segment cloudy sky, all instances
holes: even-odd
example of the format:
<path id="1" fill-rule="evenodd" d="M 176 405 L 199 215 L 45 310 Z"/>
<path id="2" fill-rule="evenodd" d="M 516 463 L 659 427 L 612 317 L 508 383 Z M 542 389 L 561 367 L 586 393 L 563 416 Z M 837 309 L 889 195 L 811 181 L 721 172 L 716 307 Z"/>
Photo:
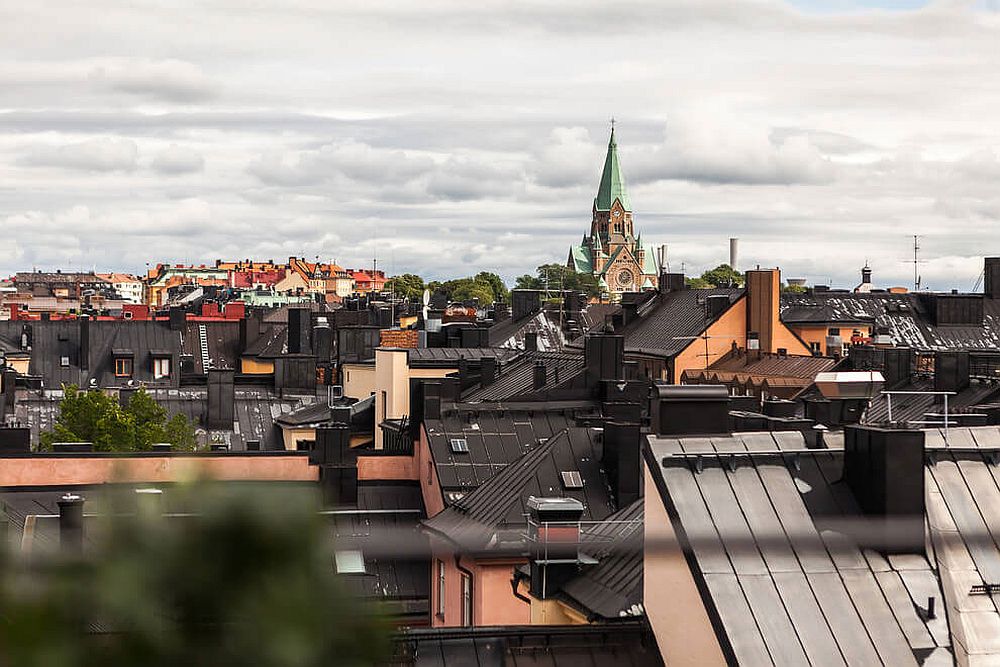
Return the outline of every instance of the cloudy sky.
<path id="1" fill-rule="evenodd" d="M 912 284 L 912 235 L 920 234 L 923 282 L 932 288 L 973 288 L 984 254 L 1000 254 L 1000 4 L 999 0 L 921 2 L 917 0 L 622 0 L 419 2 L 279 0 L 184 4 L 173 0 L 20 3 L 0 0 L 0 274 L 37 267 L 143 271 L 147 262 L 208 262 L 217 257 L 283 258 L 293 254 L 367 266 L 376 253 L 381 267 L 439 278 L 492 269 L 509 280 L 547 261 L 565 261 L 568 246 L 587 230 L 612 115 L 639 228 L 645 240 L 668 244 L 671 269 L 697 273 L 727 259 L 729 236 L 741 237 L 741 264 L 779 265 L 785 276 L 849 286 L 867 260 L 882 284 Z"/>

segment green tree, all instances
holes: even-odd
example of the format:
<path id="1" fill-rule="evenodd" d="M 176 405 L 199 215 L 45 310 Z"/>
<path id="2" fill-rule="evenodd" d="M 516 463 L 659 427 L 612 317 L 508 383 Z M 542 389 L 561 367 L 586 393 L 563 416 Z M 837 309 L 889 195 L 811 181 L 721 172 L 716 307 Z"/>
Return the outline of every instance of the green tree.
<path id="1" fill-rule="evenodd" d="M 87 551 L 48 558 L 40 551 L 29 562 L 0 555 L 0 664 L 27 667 L 156 667 L 228 665 L 252 665 L 260 667 L 317 667 L 382 664 L 388 657 L 390 625 L 346 594 L 334 570 L 329 538 L 331 528 L 319 514 L 320 504 L 313 494 L 275 490 L 275 486 L 204 484 L 169 489 L 170 506 L 186 518 L 169 517 L 145 503 L 157 503 L 159 496 L 125 497 L 131 491 L 107 491 L 108 503 L 88 498 L 88 511 L 99 514 L 89 521 Z"/>
<path id="2" fill-rule="evenodd" d="M 788 293 L 804 293 L 807 291 L 807 287 L 803 285 L 786 284 L 782 287 L 782 291 Z"/>
<path id="3" fill-rule="evenodd" d="M 454 283 L 451 287 L 451 299 L 457 301 L 477 300 L 480 305 L 490 304 L 496 299 L 492 288 L 488 283 L 476 281 L 474 278 L 466 278 L 455 281 L 449 281 Z"/>
<path id="4" fill-rule="evenodd" d="M 717 287 L 731 287 L 742 286 L 744 281 L 744 275 L 727 264 L 722 264 L 702 274 L 701 278 L 707 282 L 710 286 Z"/>
<path id="5" fill-rule="evenodd" d="M 424 281 L 419 275 L 407 273 L 391 277 L 386 283 L 385 291 L 391 291 L 396 295 L 403 298 L 415 300 L 421 299 L 423 291 L 425 287 Z"/>
<path id="6" fill-rule="evenodd" d="M 194 449 L 196 441 L 193 425 L 181 414 L 168 421 L 168 413 L 144 389 L 140 389 L 131 396 L 126 407 L 122 407 L 117 399 L 101 391 L 80 391 L 76 385 L 68 385 L 64 388 L 64 397 L 60 403 L 60 413 L 51 431 L 41 433 L 40 442 L 43 449 L 50 449 L 54 442 L 92 442 L 95 451 L 148 451 L 154 443 L 169 442 L 179 449 Z"/>
<path id="7" fill-rule="evenodd" d="M 685 282 L 686 286 L 692 289 L 701 289 L 714 287 L 714 285 L 710 283 L 705 279 L 701 277 L 686 277 Z"/>
<path id="8" fill-rule="evenodd" d="M 490 272 L 479 272 L 473 279 L 475 282 L 488 285 L 492 292 L 492 302 L 504 301 L 508 301 L 509 291 L 505 284 L 498 274 Z"/>
<path id="9" fill-rule="evenodd" d="M 566 266 L 559 264 L 546 264 L 538 267 L 536 276 L 522 275 L 516 279 L 516 287 L 520 289 L 543 289 L 547 288 L 554 291 L 565 290 L 582 291 L 589 297 L 601 296 L 597 278 L 588 273 L 580 273 Z"/>

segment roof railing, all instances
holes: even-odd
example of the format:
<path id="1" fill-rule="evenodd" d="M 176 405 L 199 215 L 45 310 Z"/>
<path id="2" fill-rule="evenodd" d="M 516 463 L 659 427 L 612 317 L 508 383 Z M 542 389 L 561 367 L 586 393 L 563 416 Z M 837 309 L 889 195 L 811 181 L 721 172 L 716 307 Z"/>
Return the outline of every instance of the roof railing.
<path id="1" fill-rule="evenodd" d="M 949 443 L 949 427 L 952 423 L 949 417 L 949 396 L 955 396 L 957 392 L 945 391 L 912 391 L 891 390 L 880 392 L 887 397 L 887 419 L 890 424 L 894 424 L 897 422 L 893 419 L 892 398 L 894 395 L 943 396 L 943 420 L 926 420 L 912 421 L 909 423 L 931 426 L 929 425 L 943 426 L 943 436 L 946 443 Z M 957 425 L 957 421 L 953 424 Z"/>

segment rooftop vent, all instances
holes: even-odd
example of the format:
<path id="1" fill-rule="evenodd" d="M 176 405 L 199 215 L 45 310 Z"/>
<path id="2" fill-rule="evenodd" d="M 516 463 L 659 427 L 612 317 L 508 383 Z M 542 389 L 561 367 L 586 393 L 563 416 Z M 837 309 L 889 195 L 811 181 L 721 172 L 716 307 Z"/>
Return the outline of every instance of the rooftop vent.
<path id="1" fill-rule="evenodd" d="M 816 386 L 824 397 L 830 399 L 869 399 L 878 394 L 884 384 L 884 376 L 878 371 L 848 371 L 846 372 L 825 372 L 817 374 L 815 381 Z"/>
<path id="2" fill-rule="evenodd" d="M 467 440 L 464 438 L 451 438 L 449 442 L 452 453 L 468 453 L 469 451 Z"/>
<path id="3" fill-rule="evenodd" d="M 579 471 L 562 471 L 561 473 L 562 483 L 565 489 L 582 489 L 584 485 L 582 477 Z"/>

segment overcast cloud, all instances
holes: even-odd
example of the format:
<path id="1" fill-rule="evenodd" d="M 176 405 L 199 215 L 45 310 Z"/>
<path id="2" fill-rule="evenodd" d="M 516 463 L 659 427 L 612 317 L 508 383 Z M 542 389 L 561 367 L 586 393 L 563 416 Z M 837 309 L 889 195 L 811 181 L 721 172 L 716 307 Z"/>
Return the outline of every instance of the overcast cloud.
<path id="1" fill-rule="evenodd" d="M 882 284 L 910 284 L 913 234 L 921 235 L 923 283 L 937 289 L 973 287 L 985 254 L 1000 254 L 1000 16 L 992 1 L 734 0 L 500 2 L 262 1 L 244 4 L 201 2 L 16 3 L 0 0 L 0 275 L 35 267 L 143 271 L 147 262 L 209 262 L 218 257 L 282 258 L 294 254 L 368 266 L 376 254 L 385 269 L 441 278 L 490 269 L 510 280 L 544 262 L 564 262 L 568 247 L 587 231 L 612 115 L 642 239 L 668 245 L 671 268 L 694 274 L 728 259 L 728 237 L 741 237 L 741 265 L 780 265 L 785 276 L 850 286 L 867 260 Z"/>

